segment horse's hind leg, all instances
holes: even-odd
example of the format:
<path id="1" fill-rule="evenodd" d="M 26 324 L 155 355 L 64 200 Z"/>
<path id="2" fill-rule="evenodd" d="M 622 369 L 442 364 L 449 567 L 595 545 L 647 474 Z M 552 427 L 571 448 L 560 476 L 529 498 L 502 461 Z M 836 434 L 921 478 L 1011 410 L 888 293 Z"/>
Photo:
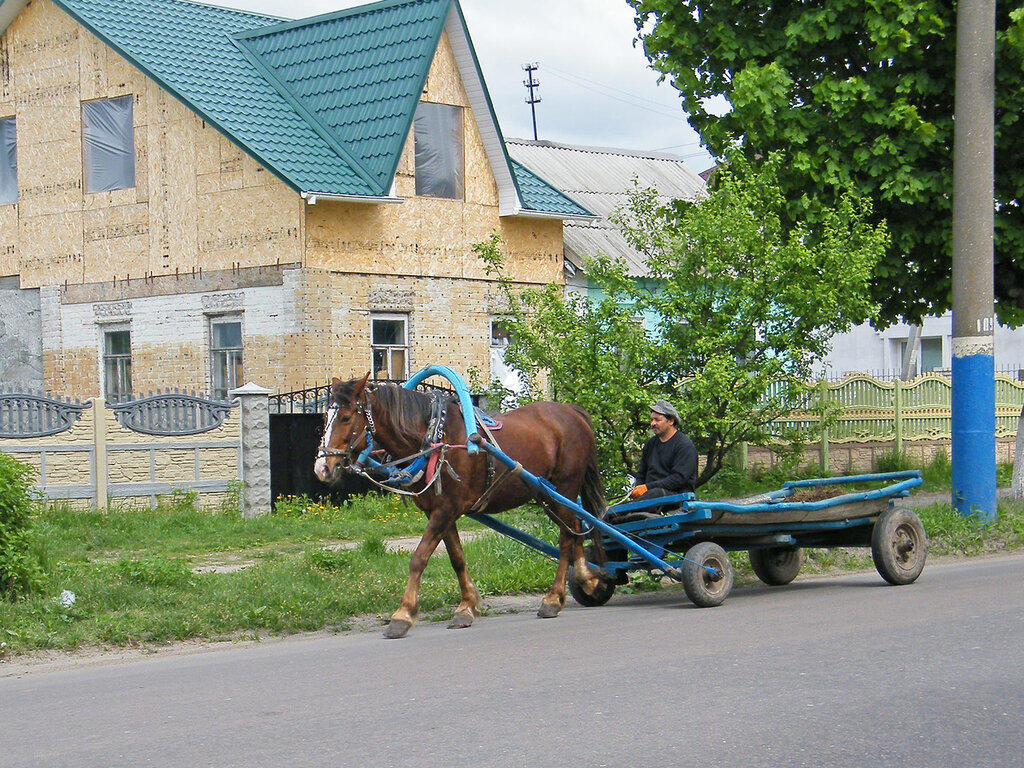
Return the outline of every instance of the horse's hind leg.
<path id="1" fill-rule="evenodd" d="M 451 564 L 459 583 L 461 600 L 453 618 L 447 627 L 451 629 L 465 628 L 471 626 L 475 618 L 480 616 L 480 607 L 481 599 L 478 591 L 469 576 L 458 530 L 454 523 L 443 538 Z"/>
<path id="2" fill-rule="evenodd" d="M 559 527 L 559 560 L 554 582 L 550 591 L 542 601 L 538 616 L 542 618 L 556 617 L 566 602 L 566 580 L 569 564 L 575 565 L 575 578 L 580 582 L 583 589 L 589 593 L 593 591 L 599 586 L 598 581 L 599 577 L 589 565 L 585 555 L 579 521 L 574 512 L 561 506 L 552 505 L 548 512 Z"/>
<path id="3" fill-rule="evenodd" d="M 555 578 L 550 591 L 543 599 L 537 615 L 542 618 L 551 618 L 556 617 L 564 606 L 566 601 L 566 580 L 569 564 L 574 560 L 574 553 L 579 543 L 579 538 L 573 533 L 578 530 L 575 515 L 569 510 L 559 505 L 551 504 L 544 504 L 545 508 L 551 518 L 555 521 L 559 528 L 559 558 Z"/>

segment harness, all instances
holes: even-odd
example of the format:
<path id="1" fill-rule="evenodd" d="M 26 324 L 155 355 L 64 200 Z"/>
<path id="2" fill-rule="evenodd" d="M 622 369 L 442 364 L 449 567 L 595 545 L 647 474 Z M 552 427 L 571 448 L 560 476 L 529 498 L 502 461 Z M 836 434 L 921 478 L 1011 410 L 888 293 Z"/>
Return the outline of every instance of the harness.
<path id="1" fill-rule="evenodd" d="M 362 425 L 355 429 L 346 449 L 331 448 L 326 445 L 337 413 L 337 406 L 329 408 L 323 439 L 317 453 L 318 458 L 332 456 L 351 458 L 355 446 L 365 439 L 365 446 L 351 464 L 350 470 L 359 474 L 381 489 L 404 496 L 419 496 L 431 489 L 438 495 L 442 493 L 441 476 L 445 472 L 457 483 L 461 479 L 447 459 L 448 451 L 455 449 L 469 450 L 469 445 L 455 445 L 444 442 L 448 406 L 452 401 L 450 393 L 437 390 L 430 391 L 431 406 L 427 426 L 418 452 L 395 459 L 385 455 L 383 462 L 373 456 L 380 451 L 376 445 L 376 428 L 368 392 L 373 392 L 372 385 L 361 393 L 357 408 Z M 481 511 L 496 489 L 512 470 L 507 468 L 495 479 L 494 458 L 487 452 L 487 487 L 468 512 L 473 513 Z M 476 423 L 483 432 L 484 439 L 499 446 L 492 432 L 501 429 L 501 423 L 495 421 L 478 409 L 474 408 Z M 418 491 L 405 490 L 410 486 L 424 480 L 424 487 Z"/>

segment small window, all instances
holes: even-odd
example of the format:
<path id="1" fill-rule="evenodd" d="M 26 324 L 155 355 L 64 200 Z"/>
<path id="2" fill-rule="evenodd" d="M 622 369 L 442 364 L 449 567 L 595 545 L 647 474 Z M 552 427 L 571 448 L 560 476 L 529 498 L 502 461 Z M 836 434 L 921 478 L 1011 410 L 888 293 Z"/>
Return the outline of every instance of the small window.
<path id="1" fill-rule="evenodd" d="M 408 351 L 407 318 L 401 315 L 379 315 L 371 317 L 371 345 L 373 377 L 377 379 L 408 380 Z"/>
<path id="2" fill-rule="evenodd" d="M 17 166 L 16 117 L 8 117 L 0 119 L 0 205 L 15 204 L 18 199 Z"/>
<path id="3" fill-rule="evenodd" d="M 243 384 L 243 355 L 241 321 L 237 318 L 211 320 L 211 367 L 212 395 L 213 399 L 228 400 L 228 392 Z"/>
<path id="4" fill-rule="evenodd" d="M 504 348 L 510 345 L 511 339 L 510 333 L 505 323 L 500 320 L 492 320 L 491 325 L 491 339 L 490 346 L 493 348 Z"/>
<path id="5" fill-rule="evenodd" d="M 133 113 L 132 96 L 86 102 L 82 103 L 83 149 L 85 192 L 90 193 L 135 187 Z"/>
<path id="6" fill-rule="evenodd" d="M 131 348 L 130 330 L 110 330 L 103 333 L 104 343 L 103 368 L 104 372 L 104 397 L 108 403 L 121 403 L 132 399 Z"/>
<path id="7" fill-rule="evenodd" d="M 452 199 L 463 199 L 464 193 L 463 108 L 426 102 L 420 102 L 416 111 L 414 125 L 416 195 Z"/>
<path id="8" fill-rule="evenodd" d="M 928 373 L 938 368 L 942 367 L 942 337 L 933 337 L 931 338 L 922 338 L 920 343 L 921 351 L 921 373 Z"/>

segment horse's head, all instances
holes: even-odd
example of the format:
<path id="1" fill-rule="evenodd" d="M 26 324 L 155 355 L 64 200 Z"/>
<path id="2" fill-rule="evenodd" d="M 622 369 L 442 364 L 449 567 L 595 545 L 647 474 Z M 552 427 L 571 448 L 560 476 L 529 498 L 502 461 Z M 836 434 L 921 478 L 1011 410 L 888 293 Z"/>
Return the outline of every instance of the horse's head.
<path id="1" fill-rule="evenodd" d="M 367 446 L 367 417 L 372 404 L 372 394 L 367 388 L 369 372 L 363 378 L 344 381 L 333 377 L 326 413 L 324 417 L 324 431 L 314 466 L 314 473 L 324 484 L 336 481 L 340 473 L 351 468 L 360 452 Z"/>

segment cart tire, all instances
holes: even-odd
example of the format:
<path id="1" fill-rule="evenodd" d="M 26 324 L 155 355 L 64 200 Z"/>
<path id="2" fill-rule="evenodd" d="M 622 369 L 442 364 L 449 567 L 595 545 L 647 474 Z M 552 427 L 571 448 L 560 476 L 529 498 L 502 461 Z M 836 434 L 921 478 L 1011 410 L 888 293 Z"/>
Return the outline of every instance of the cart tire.
<path id="1" fill-rule="evenodd" d="M 730 593 L 733 585 L 734 575 L 729 557 L 723 548 L 712 542 L 702 542 L 693 546 L 686 554 L 686 559 L 682 564 L 681 570 L 683 587 L 688 598 L 699 607 L 712 607 L 720 605 Z M 715 578 L 704 569 L 709 567 L 715 569 L 720 573 L 720 578 Z"/>
<path id="2" fill-rule="evenodd" d="M 585 590 L 582 583 L 577 579 L 574 566 L 569 566 L 567 581 L 569 592 L 578 604 L 585 607 L 598 607 L 607 603 L 614 594 L 616 587 L 616 582 L 606 578 L 599 578 L 597 587 L 590 593 Z"/>
<path id="3" fill-rule="evenodd" d="M 924 527 L 916 513 L 907 509 L 888 508 L 875 522 L 872 533 L 872 556 L 876 569 L 883 579 L 893 585 L 903 585 L 912 583 L 916 580 L 924 568 L 927 552 L 927 539 Z"/>
<path id="4" fill-rule="evenodd" d="M 752 568 L 755 574 L 763 583 L 773 586 L 779 586 L 789 584 L 795 579 L 802 567 L 805 557 L 803 548 L 781 547 L 762 548 L 749 550 L 749 557 Z"/>

